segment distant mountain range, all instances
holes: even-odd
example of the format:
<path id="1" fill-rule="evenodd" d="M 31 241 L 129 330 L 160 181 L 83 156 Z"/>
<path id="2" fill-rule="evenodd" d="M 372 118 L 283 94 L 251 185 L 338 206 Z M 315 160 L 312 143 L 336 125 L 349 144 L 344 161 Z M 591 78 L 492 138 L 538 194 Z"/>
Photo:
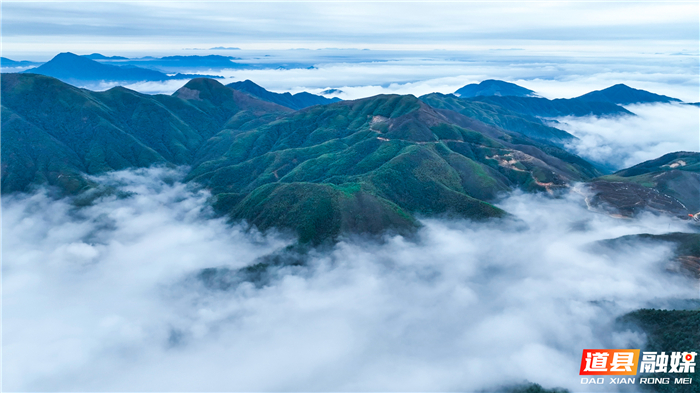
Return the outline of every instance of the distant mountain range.
<path id="1" fill-rule="evenodd" d="M 518 113 L 524 115 L 549 118 L 567 116 L 584 116 L 591 115 L 600 117 L 605 116 L 633 115 L 633 113 L 622 107 L 613 103 L 607 102 L 585 101 L 577 98 L 571 99 L 556 99 L 550 100 L 545 98 L 533 97 L 497 96 L 476 97 L 471 100 L 497 105 L 501 107 Z"/>
<path id="2" fill-rule="evenodd" d="M 4 68 L 9 68 L 26 67 L 35 66 L 43 63 L 32 62 L 30 61 L 15 61 L 4 57 L 0 57 L 0 66 Z"/>
<path id="3" fill-rule="evenodd" d="M 469 84 L 455 91 L 455 95 L 461 98 L 471 98 L 483 96 L 506 96 L 529 97 L 534 96 L 535 92 L 512 83 L 498 80 L 485 80 L 477 84 Z"/>
<path id="4" fill-rule="evenodd" d="M 240 91 L 245 92 L 255 97 L 266 101 L 275 103 L 296 110 L 315 105 L 325 105 L 331 103 L 340 101 L 340 98 L 329 98 L 305 92 L 297 93 L 293 95 L 287 92 L 282 94 L 269 91 L 249 80 L 236 82 L 226 85 L 227 86 Z"/>
<path id="5" fill-rule="evenodd" d="M 110 81 L 123 82 L 158 81 L 162 81 L 174 79 L 190 79 L 202 75 L 180 74 L 170 76 L 159 71 L 132 66 L 125 66 L 121 67 L 109 64 L 104 64 L 84 56 L 80 56 L 67 52 L 59 54 L 49 61 L 36 68 L 29 69 L 23 72 L 50 76 L 56 78 L 68 83 L 78 84 L 88 82 Z M 209 76 L 207 77 L 222 78 L 218 76 Z"/>
<path id="6" fill-rule="evenodd" d="M 5 68 L 39 66 L 25 71 L 55 77 L 69 83 L 78 84 L 106 82 L 164 81 L 174 79 L 189 79 L 197 77 L 222 78 L 221 76 L 179 73 L 197 69 L 252 69 L 276 67 L 289 68 L 287 64 L 252 65 L 240 63 L 236 57 L 216 55 L 196 56 L 177 56 L 129 58 L 121 56 L 107 56 L 97 53 L 80 56 L 68 52 L 59 54 L 48 62 L 40 63 L 2 58 L 1 64 Z M 682 102 L 681 100 L 618 84 L 602 90 L 594 91 L 572 99 L 559 99 L 551 100 L 537 97 L 534 91 L 510 82 L 490 79 L 476 84 L 469 84 L 455 91 L 454 95 L 462 99 L 469 99 L 499 106 L 522 115 L 537 117 L 579 116 L 588 115 L 601 116 L 628 115 L 632 113 L 619 106 L 637 103 L 659 103 Z M 330 102 L 328 98 L 307 93 L 298 93 L 293 96 L 288 93 L 281 94 L 269 92 L 249 81 L 244 81 L 232 86 L 262 99 L 296 109 Z M 322 94 L 331 95 L 342 93 L 337 89 L 328 89 Z"/>
<path id="7" fill-rule="evenodd" d="M 635 89 L 623 84 L 618 84 L 602 90 L 593 91 L 572 99 L 561 99 L 549 100 L 542 98 L 536 98 L 536 92 L 515 84 L 498 80 L 486 80 L 478 84 L 469 84 L 455 91 L 454 95 L 461 98 L 473 98 L 480 101 L 493 102 L 506 105 L 513 109 L 521 108 L 519 112 L 524 114 L 543 113 L 551 113 L 558 117 L 562 113 L 578 116 L 587 110 L 592 114 L 609 112 L 614 114 L 613 106 L 603 107 L 599 111 L 588 106 L 582 102 L 594 103 L 598 106 L 601 103 L 621 105 L 640 103 L 658 103 L 683 102 L 679 99 L 660 95 L 643 90 Z M 512 97 L 524 97 L 516 100 Z"/>
<path id="8" fill-rule="evenodd" d="M 195 54 L 189 56 L 167 56 L 159 58 L 149 57 L 131 59 L 114 57 L 108 58 L 103 56 L 102 58 L 95 58 L 95 60 L 100 60 L 110 64 L 117 64 L 137 66 L 164 71 L 204 68 L 219 69 L 253 68 L 250 65 L 234 62 L 241 59 L 229 56 L 213 55 L 200 56 Z"/>
<path id="9" fill-rule="evenodd" d="M 93 60 L 129 60 L 128 58 L 120 56 L 110 56 L 112 57 L 105 56 L 99 53 L 92 53 L 94 54 L 86 55 L 81 55 L 84 57 Z"/>
<path id="10" fill-rule="evenodd" d="M 461 99 L 495 105 L 521 115 L 548 118 L 567 116 L 605 116 L 634 115 L 630 111 L 620 106 L 637 103 L 658 103 L 681 102 L 681 100 L 629 87 L 623 84 L 618 84 L 599 91 L 594 91 L 572 99 L 550 99 L 535 97 L 533 91 L 511 83 L 495 80 L 487 80 L 477 84 L 466 85 L 458 90 L 453 94 Z M 435 99 L 435 95 L 428 95 L 425 99 Z M 536 118 L 531 120 L 539 122 Z M 463 106 L 470 104 L 459 104 Z"/>

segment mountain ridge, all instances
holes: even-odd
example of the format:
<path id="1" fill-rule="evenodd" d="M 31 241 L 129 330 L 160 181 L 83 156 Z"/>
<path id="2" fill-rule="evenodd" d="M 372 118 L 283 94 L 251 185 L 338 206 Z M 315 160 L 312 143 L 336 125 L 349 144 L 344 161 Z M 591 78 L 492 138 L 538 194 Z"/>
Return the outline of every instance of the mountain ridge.
<path id="1" fill-rule="evenodd" d="M 658 102 L 662 103 L 677 102 L 683 102 L 679 99 L 653 93 L 644 90 L 632 88 L 624 84 L 617 84 L 605 89 L 593 91 L 573 99 L 584 101 L 606 102 L 620 105 L 624 105 L 640 103 L 653 103 Z"/>
<path id="2" fill-rule="evenodd" d="M 2 75 L 2 150 L 2 193 L 24 191 L 34 184 L 46 183 L 58 186 L 68 193 L 76 193 L 89 186 L 89 181 L 82 174 L 98 174 L 106 171 L 148 166 L 156 164 L 182 165 L 191 163 L 199 146 L 226 125 L 244 129 L 275 119 L 290 110 L 229 89 L 210 79 L 206 82 L 194 80 L 187 83 L 193 90 L 214 83 L 218 84 L 218 105 L 196 100 L 186 100 L 175 96 L 142 94 L 122 87 L 117 87 L 101 92 L 91 92 L 43 75 L 18 73 Z"/>
<path id="3" fill-rule="evenodd" d="M 597 205 L 604 210 L 627 216 L 633 216 L 645 209 L 655 210 L 665 213 L 682 216 L 700 211 L 700 153 L 680 151 L 666 154 L 661 157 L 647 161 L 611 174 L 594 179 L 590 184 L 593 195 L 591 199 L 591 205 Z"/>
<path id="4" fill-rule="evenodd" d="M 416 217 L 445 216 L 482 220 L 509 216 L 493 204 L 501 193 L 519 189 L 531 192 L 554 192 L 568 188 L 571 182 L 610 182 L 591 164 L 557 146 L 557 141 L 572 137 L 563 131 L 541 125 L 543 131 L 533 137 L 505 126 L 530 121 L 525 117 L 496 105 L 449 96 L 434 96 L 438 103 L 464 104 L 463 113 L 431 103 L 430 98 L 407 95 L 382 95 L 295 110 L 256 98 L 207 78 L 194 78 L 171 95 L 146 95 L 119 86 L 100 93 L 78 88 L 50 77 L 22 73 L 2 75 L 2 192 L 27 191 L 32 185 L 49 184 L 75 194 L 92 187 L 85 175 L 156 164 L 192 166 L 184 181 L 197 183 L 210 190 L 216 210 L 234 220 L 242 220 L 263 230 L 274 227 L 294 231 L 302 242 L 317 243 L 336 239 L 346 233 L 380 234 L 387 230 L 409 234 L 420 225 Z M 675 174 L 680 172 L 695 176 L 696 158 L 678 155 L 615 174 L 629 183 L 642 183 L 640 176 L 656 176 L 660 170 Z"/>
<path id="5" fill-rule="evenodd" d="M 282 226 L 294 228 L 302 216 L 283 212 L 299 212 L 299 204 L 319 192 L 324 196 L 314 202 L 328 207 L 330 216 L 336 217 L 333 225 L 317 232 L 303 230 L 300 236 L 307 241 L 337 237 L 347 227 L 354 227 L 347 221 L 358 215 L 344 215 L 339 201 L 344 200 L 366 214 L 370 205 L 376 217 L 386 217 L 387 222 L 413 222 L 415 215 L 451 215 L 476 219 L 503 217 L 506 213 L 490 204 L 499 193 L 517 188 L 545 191 L 565 187 L 570 179 L 588 179 L 599 175 L 595 168 L 581 159 L 553 146 L 540 144 L 518 133 L 501 130 L 453 112 L 433 108 L 411 95 L 380 95 L 362 99 L 306 108 L 249 131 L 231 133 L 221 141 L 226 150 L 220 157 L 202 162 L 193 168 L 186 180 L 202 184 L 212 191 L 219 210 L 236 219 L 242 219 L 265 230 L 277 215 Z M 374 220 L 362 224 L 362 231 L 370 232 L 382 226 Z M 405 216 L 412 220 L 398 220 Z"/>
<path id="6" fill-rule="evenodd" d="M 122 67 L 114 65 L 102 63 L 83 56 L 79 56 L 69 52 L 65 52 L 57 55 L 49 61 L 37 67 L 22 72 L 26 73 L 37 74 L 53 77 L 72 84 L 78 84 L 86 82 L 114 81 L 119 82 L 162 81 L 177 79 L 190 79 L 194 77 L 201 77 L 201 75 L 178 74 L 173 76 L 170 76 L 159 71 L 132 66 L 126 66 Z M 208 76 L 210 77 L 221 78 L 217 76 Z"/>
<path id="7" fill-rule="evenodd" d="M 488 79 L 478 83 L 468 84 L 457 90 L 453 94 L 461 98 L 473 98 L 483 96 L 512 96 L 527 97 L 536 96 L 535 92 L 528 89 L 512 83 L 499 80 Z"/>
<path id="8" fill-rule="evenodd" d="M 340 98 L 328 98 L 306 92 L 297 93 L 293 95 L 287 92 L 282 94 L 269 91 L 249 80 L 229 83 L 225 86 L 247 93 L 257 98 L 285 106 L 292 109 L 297 110 L 316 105 L 324 105 L 340 101 Z"/>

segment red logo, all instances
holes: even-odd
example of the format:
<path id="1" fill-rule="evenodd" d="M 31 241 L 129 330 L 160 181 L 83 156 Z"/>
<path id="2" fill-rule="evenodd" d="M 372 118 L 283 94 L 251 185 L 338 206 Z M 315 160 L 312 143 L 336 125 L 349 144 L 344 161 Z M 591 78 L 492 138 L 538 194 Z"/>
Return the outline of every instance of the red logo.
<path id="1" fill-rule="evenodd" d="M 640 349 L 617 349 L 613 350 L 603 349 L 583 349 L 580 371 L 580 375 L 636 375 Z"/>

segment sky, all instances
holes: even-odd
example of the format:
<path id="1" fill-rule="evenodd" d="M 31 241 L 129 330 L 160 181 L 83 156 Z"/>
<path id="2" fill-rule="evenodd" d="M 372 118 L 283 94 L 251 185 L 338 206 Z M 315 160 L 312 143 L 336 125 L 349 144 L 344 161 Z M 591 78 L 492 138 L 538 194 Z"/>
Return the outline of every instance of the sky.
<path id="1" fill-rule="evenodd" d="M 240 57 L 242 62 L 259 62 L 267 58 L 280 62 L 298 62 L 315 66 L 285 70 L 190 70 L 197 73 L 223 75 L 226 82 L 249 79 L 274 92 L 308 91 L 317 94 L 329 88 L 341 89 L 340 98 L 354 99 L 382 93 L 425 94 L 432 92 L 450 93 L 463 85 L 491 78 L 518 83 L 548 98 L 568 98 L 621 83 L 694 102 L 700 101 L 699 68 L 700 5 L 696 1 L 632 2 L 553 1 L 531 2 L 343 2 L 339 1 L 215 2 L 17 2 L 2 2 L 2 55 L 14 60 L 46 61 L 60 52 L 69 51 L 80 54 L 98 53 L 128 57 L 214 54 Z M 165 83 L 143 83 L 126 86 L 142 92 L 170 94 L 186 82 L 172 81 Z M 114 84 L 83 86 L 100 91 Z"/>
<path id="2" fill-rule="evenodd" d="M 235 47 L 243 49 L 344 48 L 399 50 L 464 50 L 524 48 L 542 52 L 613 53 L 674 52 L 698 54 L 698 2 L 560 2 L 344 2 L 340 1 L 214 2 L 21 2 L 3 1 L 3 52 L 6 57 L 34 59 L 50 56 L 58 50 L 127 55 L 138 53 L 173 52 L 188 48 Z"/>

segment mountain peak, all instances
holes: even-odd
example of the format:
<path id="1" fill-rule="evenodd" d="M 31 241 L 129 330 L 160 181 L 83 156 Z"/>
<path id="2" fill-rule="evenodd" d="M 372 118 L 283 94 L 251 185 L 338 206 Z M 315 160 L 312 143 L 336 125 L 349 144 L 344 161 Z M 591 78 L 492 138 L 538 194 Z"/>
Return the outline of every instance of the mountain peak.
<path id="1" fill-rule="evenodd" d="M 194 78 L 189 81 L 183 86 L 192 89 L 196 89 L 200 90 L 204 89 L 221 88 L 225 88 L 225 86 L 219 82 L 210 78 L 200 77 L 198 78 Z"/>
<path id="2" fill-rule="evenodd" d="M 239 110 L 249 110 L 255 113 L 282 113 L 291 111 L 286 107 L 282 106 L 256 98 L 250 95 L 230 88 L 213 79 L 200 77 L 192 79 L 181 88 L 176 91 L 173 96 L 184 100 L 203 101 L 204 105 L 211 105 L 224 108 Z"/>
<path id="3" fill-rule="evenodd" d="M 77 58 L 82 57 L 71 52 L 62 52 L 58 54 L 52 59 L 63 58 L 71 58 L 69 57 Z"/>
<path id="4" fill-rule="evenodd" d="M 579 100 L 586 101 L 607 102 L 622 105 L 640 103 L 658 103 L 681 102 L 681 100 L 674 98 L 649 92 L 644 90 L 633 88 L 624 84 L 616 84 L 605 89 L 593 91 L 576 98 Z"/>
<path id="5" fill-rule="evenodd" d="M 248 79 L 243 81 L 231 83 L 225 86 L 230 88 L 250 95 L 256 98 L 281 105 L 291 109 L 297 110 L 316 105 L 323 105 L 339 101 L 341 100 L 337 98 L 331 99 L 305 92 L 297 93 L 293 95 L 287 92 L 281 94 L 269 91 L 250 80 Z"/>
<path id="6" fill-rule="evenodd" d="M 73 83 L 83 81 L 105 81 L 109 80 L 126 82 L 129 81 L 160 81 L 170 79 L 167 75 L 158 71 L 136 67 L 120 67 L 101 63 L 84 56 L 80 56 L 70 52 L 62 52 L 43 65 L 24 72 L 31 73 L 40 74 L 53 77 L 69 83 Z"/>
<path id="7" fill-rule="evenodd" d="M 128 60 L 128 58 L 120 56 L 106 56 L 99 53 L 93 53 L 89 55 L 80 56 L 86 58 L 93 60 Z"/>
<path id="8" fill-rule="evenodd" d="M 84 65 L 93 63 L 93 61 L 89 58 L 77 55 L 71 52 L 61 52 L 55 56 L 45 64 L 54 64 L 58 63 L 69 64 L 79 64 Z"/>
<path id="9" fill-rule="evenodd" d="M 207 100 L 213 102 L 220 102 L 232 96 L 232 91 L 216 80 L 208 78 L 193 78 L 181 88 L 176 91 L 173 96 L 184 99 L 191 100 Z"/>
<path id="10" fill-rule="evenodd" d="M 471 98 L 479 96 L 513 96 L 526 97 L 535 95 L 534 91 L 525 88 L 509 82 L 498 80 L 489 79 L 483 81 L 478 84 L 469 84 L 457 90 L 454 94 L 462 98 Z"/>

